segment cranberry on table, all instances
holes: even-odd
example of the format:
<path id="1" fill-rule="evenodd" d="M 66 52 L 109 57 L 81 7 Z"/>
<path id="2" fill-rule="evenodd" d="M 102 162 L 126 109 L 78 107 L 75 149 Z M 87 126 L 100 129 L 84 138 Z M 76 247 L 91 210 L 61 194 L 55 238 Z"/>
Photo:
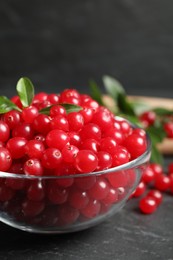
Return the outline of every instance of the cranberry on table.
<path id="1" fill-rule="evenodd" d="M 156 200 L 157 205 L 160 205 L 163 200 L 163 196 L 161 192 L 158 190 L 152 189 L 148 192 L 147 196 L 152 197 Z"/>
<path id="2" fill-rule="evenodd" d="M 151 167 L 147 167 L 144 171 L 143 176 L 142 174 L 142 179 L 144 183 L 150 183 L 154 181 L 155 179 L 155 174 Z"/>
<path id="3" fill-rule="evenodd" d="M 154 185 L 156 189 L 160 190 L 161 191 L 167 191 L 170 187 L 170 179 L 167 175 L 163 174 L 160 174 L 160 175 L 156 177 Z"/>
<path id="4" fill-rule="evenodd" d="M 149 196 L 145 196 L 147 197 L 142 198 L 139 203 L 139 209 L 140 209 L 142 213 L 147 214 L 151 214 L 155 212 L 157 208 L 157 204 L 155 199 Z"/>
<path id="5" fill-rule="evenodd" d="M 147 127 L 154 124 L 154 123 L 156 119 L 156 113 L 153 111 L 147 111 L 143 113 L 142 113 L 139 118 L 144 125 L 146 127 Z"/>
<path id="6" fill-rule="evenodd" d="M 169 138 L 173 138 L 173 122 L 168 122 L 164 124 L 164 129 L 166 133 Z"/>
<path id="7" fill-rule="evenodd" d="M 146 185 L 142 180 L 138 185 L 134 192 L 133 192 L 132 196 L 135 197 L 139 197 L 145 193 L 146 189 Z"/>

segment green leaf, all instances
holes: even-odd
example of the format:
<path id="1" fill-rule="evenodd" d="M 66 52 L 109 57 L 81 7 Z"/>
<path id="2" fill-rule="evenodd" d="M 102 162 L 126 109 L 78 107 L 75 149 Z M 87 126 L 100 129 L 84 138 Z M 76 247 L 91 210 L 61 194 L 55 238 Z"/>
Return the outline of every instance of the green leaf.
<path id="1" fill-rule="evenodd" d="M 123 87 L 119 81 L 109 76 L 105 75 L 104 77 L 103 75 L 103 80 L 104 86 L 106 90 L 107 93 L 115 100 L 117 100 L 119 94 L 121 94 L 125 95 L 125 91 Z"/>
<path id="2" fill-rule="evenodd" d="M 72 112 L 78 112 L 82 110 L 83 108 L 80 106 L 72 104 L 64 103 L 60 103 L 62 104 L 58 104 L 64 107 L 66 111 L 67 115 L 68 114 Z M 47 107 L 40 110 L 39 113 L 46 114 L 46 115 L 50 115 L 50 110 L 54 105 Z"/>
<path id="3" fill-rule="evenodd" d="M 157 144 L 157 143 L 161 143 L 166 136 L 165 132 L 162 125 L 157 125 L 159 126 L 151 126 L 147 128 L 147 132 L 149 135 L 152 141 L 152 143 Z"/>
<path id="4" fill-rule="evenodd" d="M 135 101 L 133 101 L 132 100 L 131 105 L 133 107 L 133 111 L 134 110 L 136 115 L 141 115 L 143 112 L 151 110 L 151 107 L 147 104 L 143 102 Z"/>
<path id="5" fill-rule="evenodd" d="M 155 163 L 157 163 L 163 165 L 163 160 L 164 162 L 162 154 L 160 153 L 155 145 L 155 144 L 152 143 L 152 149 L 151 156 L 150 160 Z"/>
<path id="6" fill-rule="evenodd" d="M 128 115 L 135 116 L 135 113 L 133 107 L 129 101 L 128 101 L 126 96 L 124 95 L 126 94 L 120 93 L 119 92 L 117 100 L 117 104 L 121 112 Z"/>
<path id="7" fill-rule="evenodd" d="M 28 78 L 24 77 L 20 79 L 19 80 L 17 83 L 16 89 L 20 98 L 21 102 L 23 106 L 24 107 L 28 107 L 32 102 L 34 95 L 34 87 L 32 83 Z"/>
<path id="8" fill-rule="evenodd" d="M 4 96 L 0 96 L 0 114 L 3 114 L 12 110 L 14 110 L 21 111 L 19 107 L 14 104 L 11 100 Z"/>
<path id="9" fill-rule="evenodd" d="M 94 80 L 90 80 L 89 83 L 90 90 L 91 96 L 91 97 L 101 105 L 105 105 L 104 104 L 102 100 L 102 95 L 100 90 L 97 84 Z"/>
<path id="10" fill-rule="evenodd" d="M 173 110 L 169 110 L 165 108 L 158 107 L 158 108 L 153 109 L 153 110 L 158 116 L 173 115 Z"/>

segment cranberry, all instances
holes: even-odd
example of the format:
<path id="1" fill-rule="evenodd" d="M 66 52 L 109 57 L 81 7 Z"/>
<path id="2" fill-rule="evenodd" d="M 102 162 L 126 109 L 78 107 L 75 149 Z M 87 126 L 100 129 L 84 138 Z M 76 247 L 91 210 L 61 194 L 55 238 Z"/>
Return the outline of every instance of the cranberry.
<path id="1" fill-rule="evenodd" d="M 169 138 L 173 138 L 173 122 L 168 122 L 164 124 L 164 129 L 166 133 Z"/>
<path id="2" fill-rule="evenodd" d="M 60 98 L 59 99 L 59 95 L 52 93 L 54 94 L 49 94 L 48 97 L 48 101 L 52 104 L 57 104 L 58 103 Z"/>
<path id="3" fill-rule="evenodd" d="M 40 201 L 44 199 L 45 195 L 45 191 L 43 185 L 41 181 L 39 181 L 35 180 L 37 181 L 32 181 L 32 182 L 29 187 L 27 191 L 27 198 L 30 200 L 36 201 Z"/>
<path id="4" fill-rule="evenodd" d="M 1 142 L 5 142 L 9 139 L 10 135 L 10 128 L 9 127 L 5 122 L 1 121 L 0 122 L 0 140 Z"/>
<path id="5" fill-rule="evenodd" d="M 163 169 L 161 165 L 156 163 L 150 163 L 149 167 L 151 168 L 154 173 L 155 177 L 158 175 L 162 174 L 163 173 Z"/>
<path id="6" fill-rule="evenodd" d="M 118 172 L 113 172 L 108 174 L 107 177 L 112 187 L 117 188 L 122 187 L 126 187 L 128 183 L 128 179 L 125 172 L 123 171 L 116 171 Z"/>
<path id="7" fill-rule="evenodd" d="M 152 197 L 154 198 L 158 206 L 159 205 L 160 205 L 163 199 L 163 197 L 162 193 L 158 190 L 153 189 L 149 191 L 147 195 L 147 196 Z"/>
<path id="8" fill-rule="evenodd" d="M 26 175 L 30 175 L 41 176 L 43 175 L 43 167 L 41 163 L 38 159 L 30 159 L 26 161 L 24 165 L 24 172 Z"/>
<path id="9" fill-rule="evenodd" d="M 72 189 L 74 190 L 70 190 L 72 191 L 70 192 L 68 201 L 70 205 L 74 208 L 79 209 L 85 208 L 89 201 L 89 199 L 88 194 L 84 191 L 83 191 L 76 189 Z"/>
<path id="10" fill-rule="evenodd" d="M 48 133 L 49 132 L 51 128 L 50 123 L 50 119 L 47 115 L 41 114 L 40 114 L 34 119 L 33 123 L 33 127 L 36 132 L 44 135 Z"/>
<path id="11" fill-rule="evenodd" d="M 142 198 L 139 203 L 139 207 L 142 213 L 147 214 L 151 214 L 155 212 L 157 208 L 157 204 L 155 199 L 151 197 L 147 196 L 143 198 Z"/>
<path id="12" fill-rule="evenodd" d="M 22 117 L 24 121 L 28 123 L 32 123 L 34 119 L 38 116 L 38 109 L 34 106 L 31 105 L 31 106 L 24 108 L 22 112 Z"/>
<path id="13" fill-rule="evenodd" d="M 47 100 L 48 98 L 48 94 L 44 92 L 40 92 L 36 94 L 35 95 L 33 101 L 33 105 L 35 103 L 39 103 Z"/>
<path id="14" fill-rule="evenodd" d="M 77 154 L 74 161 L 76 167 L 79 171 L 83 173 L 86 172 L 93 172 L 97 167 L 98 163 L 98 159 L 97 157 L 92 151 L 88 150 L 80 150 Z"/>
<path id="15" fill-rule="evenodd" d="M 116 150 L 117 144 L 115 139 L 111 137 L 104 137 L 106 138 L 102 138 L 100 141 L 100 150 L 103 151 L 110 153 L 112 155 L 114 155 Z"/>
<path id="16" fill-rule="evenodd" d="M 5 185 L 1 185 L 0 188 L 0 201 L 3 202 L 11 200 L 14 196 L 15 193 L 14 190 L 13 190 L 9 187 L 8 187 Z"/>
<path id="17" fill-rule="evenodd" d="M 154 183 L 155 188 L 159 190 L 160 191 L 167 191 L 169 189 L 170 185 L 170 179 L 167 175 L 163 174 L 160 174 L 160 175 L 156 177 L 155 184 Z"/>
<path id="18" fill-rule="evenodd" d="M 142 180 L 138 185 L 134 192 L 133 192 L 132 196 L 135 197 L 139 197 L 145 193 L 146 189 L 146 185 Z"/>
<path id="19" fill-rule="evenodd" d="M 83 140 L 93 138 L 91 139 L 100 140 L 101 138 L 101 130 L 99 126 L 93 123 L 89 123 L 83 126 L 85 127 L 82 128 L 80 132 L 80 136 L 82 140 L 83 142 Z"/>
<path id="20" fill-rule="evenodd" d="M 51 126 L 51 129 L 58 129 L 62 130 L 66 132 L 69 131 L 69 124 L 67 118 L 61 115 L 56 115 L 58 116 L 54 116 L 51 120 L 51 124 L 50 122 Z"/>
<path id="21" fill-rule="evenodd" d="M 23 202 L 22 207 L 22 211 L 24 215 L 24 216 L 29 217 L 34 217 L 38 215 L 44 210 L 45 206 L 45 205 L 43 201 L 35 201 L 27 200 Z"/>
<path id="22" fill-rule="evenodd" d="M 46 142 L 49 147 L 51 147 L 56 148 L 61 150 L 69 141 L 70 138 L 69 137 L 67 133 L 62 130 L 57 129 L 53 129 L 55 130 L 51 130 L 47 135 L 46 138 Z"/>
<path id="23" fill-rule="evenodd" d="M 90 122 L 91 122 L 94 112 L 93 109 L 92 109 L 88 107 L 84 107 L 80 112 L 81 115 L 83 116 L 84 124 L 86 124 Z"/>
<path id="24" fill-rule="evenodd" d="M 14 129 L 21 121 L 21 113 L 15 110 L 12 110 L 8 112 L 3 115 L 4 120 L 8 125 L 10 129 Z"/>
<path id="25" fill-rule="evenodd" d="M 146 144 L 146 140 L 140 136 L 136 134 L 132 134 L 130 135 L 126 138 L 126 139 L 124 143 L 124 145 L 130 153 L 131 154 L 131 158 L 134 159 L 138 157 L 143 154 L 146 150 L 147 146 Z"/>
<path id="26" fill-rule="evenodd" d="M 11 154 L 8 149 L 7 149 L 4 147 L 0 147 L 0 171 L 8 171 L 12 163 L 12 158 Z"/>
<path id="27" fill-rule="evenodd" d="M 111 168 L 112 164 L 112 156 L 108 153 L 104 151 L 99 151 L 97 154 L 98 161 L 98 165 L 96 170 L 99 171 L 105 170 L 106 169 Z"/>
<path id="28" fill-rule="evenodd" d="M 27 142 L 25 146 L 25 153 L 26 153 L 28 157 L 32 158 L 36 158 L 38 159 L 42 157 L 43 152 L 45 149 L 43 142 L 35 140 L 31 140 Z"/>
<path id="29" fill-rule="evenodd" d="M 142 113 L 139 118 L 144 125 L 146 127 L 147 127 L 154 124 L 154 123 L 156 119 L 156 113 L 153 111 L 147 111 L 143 113 Z"/>
<path id="30" fill-rule="evenodd" d="M 94 199 L 101 200 L 103 199 L 108 195 L 109 191 L 109 185 L 106 179 L 105 179 L 101 177 L 99 177 L 96 181 L 96 182 L 88 191 L 89 196 Z"/>
<path id="31" fill-rule="evenodd" d="M 22 137 L 14 137 L 10 139 L 9 139 L 6 146 L 10 153 L 13 159 L 17 159 L 23 157 L 25 154 L 25 146 L 27 143 L 27 142 L 26 138 Z"/>
<path id="32" fill-rule="evenodd" d="M 90 199 L 90 200 L 86 206 L 86 207 L 80 210 L 81 214 L 88 218 L 90 218 L 90 219 L 95 217 L 99 214 L 101 207 L 101 205 L 99 201 L 98 200 Z"/>
<path id="33" fill-rule="evenodd" d="M 173 163 L 170 163 L 168 166 L 168 173 L 171 174 L 173 173 Z"/>
<path id="34" fill-rule="evenodd" d="M 93 115 L 92 122 L 99 126 L 102 130 L 102 131 L 106 131 L 108 129 L 112 127 L 113 123 L 113 119 L 111 113 L 106 109 L 101 109 L 101 108 Z"/>
<path id="35" fill-rule="evenodd" d="M 77 154 L 79 150 L 76 146 L 72 145 L 67 145 L 69 144 L 65 145 L 63 149 L 62 150 L 62 156 L 64 161 L 68 163 L 73 163 Z"/>
<path id="36" fill-rule="evenodd" d="M 85 139 L 82 143 L 80 147 L 80 149 L 89 150 L 94 151 L 92 152 L 97 153 L 99 149 L 99 145 L 100 145 L 99 141 L 98 141 L 94 139 L 90 138 L 91 139 Z"/>
<path id="37" fill-rule="evenodd" d="M 79 217 L 79 213 L 78 209 L 76 209 L 68 205 L 64 204 L 62 205 L 60 205 L 58 212 L 60 218 L 62 222 L 59 222 L 63 224 L 63 226 L 66 225 L 70 225 L 74 223 L 78 218 Z"/>
<path id="38" fill-rule="evenodd" d="M 108 193 L 106 197 L 100 201 L 105 205 L 110 205 L 118 201 L 118 194 L 117 189 L 113 188 L 110 188 Z"/>
<path id="39" fill-rule="evenodd" d="M 57 116 L 58 115 L 66 116 L 66 111 L 64 107 L 60 105 L 55 105 L 51 107 L 50 112 L 50 116 L 53 117 Z"/>
<path id="40" fill-rule="evenodd" d="M 75 184 L 77 187 L 78 188 L 85 191 L 90 189 L 95 184 L 96 180 L 96 176 L 92 175 L 94 176 L 90 175 L 92 176 L 84 176 L 77 178 L 75 178 Z"/>
<path id="41" fill-rule="evenodd" d="M 56 182 L 50 182 L 47 190 L 47 194 L 49 201 L 53 204 L 62 204 L 66 202 L 68 197 L 68 190 L 66 188 L 62 188 L 57 185 Z"/>
<path id="42" fill-rule="evenodd" d="M 15 127 L 12 131 L 12 136 L 15 137 L 23 137 L 27 139 L 28 140 L 29 140 L 33 139 L 35 133 L 32 127 L 29 123 L 24 123 L 26 122 L 22 123 Z"/>
<path id="43" fill-rule="evenodd" d="M 69 122 L 69 127 L 70 131 L 77 131 L 81 130 L 84 124 L 84 119 L 81 113 L 77 112 L 72 112 L 67 115 L 68 124 Z"/>
<path id="44" fill-rule="evenodd" d="M 122 146 L 117 146 L 115 150 L 115 152 L 112 157 L 112 166 L 118 166 L 126 163 L 129 162 L 130 158 L 130 155 L 126 148 Z"/>
<path id="45" fill-rule="evenodd" d="M 62 155 L 60 151 L 58 149 L 54 148 L 50 148 L 46 149 L 43 153 L 41 160 L 41 162 L 44 167 L 49 169 L 53 169 L 59 166 L 62 160 Z"/>
<path id="46" fill-rule="evenodd" d="M 155 174 L 151 167 L 147 167 L 142 176 L 142 180 L 146 183 L 150 183 L 155 180 Z"/>

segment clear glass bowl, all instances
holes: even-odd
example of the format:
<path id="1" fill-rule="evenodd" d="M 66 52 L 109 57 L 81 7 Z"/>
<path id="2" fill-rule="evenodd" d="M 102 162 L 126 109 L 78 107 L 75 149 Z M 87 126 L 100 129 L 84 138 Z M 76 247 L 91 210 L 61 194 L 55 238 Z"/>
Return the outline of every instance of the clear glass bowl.
<path id="1" fill-rule="evenodd" d="M 99 223 L 118 212 L 123 207 L 130 196 L 137 186 L 143 173 L 146 168 L 150 158 L 151 148 L 151 141 L 147 135 L 147 150 L 138 158 L 123 165 L 102 171 L 94 172 L 90 173 L 55 177 L 56 176 L 49 176 L 39 177 L 29 176 L 4 172 L 0 172 L 0 221 L 8 225 L 28 232 L 49 234 L 54 233 L 66 233 L 86 229 Z"/>

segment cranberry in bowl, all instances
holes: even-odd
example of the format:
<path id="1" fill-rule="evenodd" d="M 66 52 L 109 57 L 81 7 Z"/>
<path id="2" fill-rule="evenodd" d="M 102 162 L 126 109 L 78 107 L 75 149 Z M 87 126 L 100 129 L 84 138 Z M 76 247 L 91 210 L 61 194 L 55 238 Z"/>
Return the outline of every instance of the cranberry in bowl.
<path id="1" fill-rule="evenodd" d="M 120 165 L 109 167 L 114 160 L 114 165 L 127 160 L 127 149 L 124 149 L 120 146 L 117 147 L 117 152 L 115 151 L 110 154 L 111 148 L 113 151 L 111 139 L 104 137 L 99 147 L 104 147 L 105 151 L 99 150 L 96 157 L 94 152 L 88 148 L 82 148 L 77 151 L 71 145 L 69 149 L 66 146 L 60 156 L 56 148 L 47 148 L 42 157 L 41 166 L 38 159 L 29 159 L 24 163 L 19 159 L 14 159 L 10 168 L 11 172 L 0 171 L 0 220 L 6 224 L 21 230 L 36 233 L 56 233 L 58 234 L 72 232 L 89 228 L 105 220 L 119 211 L 125 204 L 137 186 L 143 173 L 146 168 L 150 158 L 151 148 L 151 143 L 149 138 L 146 134 L 146 149 L 141 155 Z M 70 159 L 71 155 L 68 151 L 77 153 L 74 163 L 62 161 L 58 165 L 57 160 L 61 160 L 61 156 Z M 82 145 L 94 147 L 93 143 L 88 141 Z M 132 139 L 127 140 L 127 146 L 132 143 Z M 7 152 L 2 149 L 0 154 Z M 137 153 L 133 151 L 133 156 Z M 55 164 L 49 164 L 50 161 Z M 54 167 L 57 163 L 58 166 Z M 104 142 L 106 138 L 107 142 Z"/>
<path id="2" fill-rule="evenodd" d="M 149 161 L 151 150 L 151 142 L 144 130 L 136 127 L 123 118 L 117 117 L 106 108 L 100 105 L 88 95 L 84 95 L 73 89 L 68 89 L 59 94 L 38 93 L 23 99 L 26 95 L 21 95 L 21 99 L 14 97 L 11 101 L 6 98 L 2 97 L 4 104 L 1 108 L 0 123 L 0 221 L 15 228 L 33 233 L 58 234 L 72 232 L 89 228 L 105 220 L 119 211 L 123 206 L 136 188 Z M 32 83 L 27 79 L 21 79 L 17 86 L 19 97 L 23 89 L 25 94 L 33 92 Z M 27 86 L 30 91 L 25 91 Z"/>

